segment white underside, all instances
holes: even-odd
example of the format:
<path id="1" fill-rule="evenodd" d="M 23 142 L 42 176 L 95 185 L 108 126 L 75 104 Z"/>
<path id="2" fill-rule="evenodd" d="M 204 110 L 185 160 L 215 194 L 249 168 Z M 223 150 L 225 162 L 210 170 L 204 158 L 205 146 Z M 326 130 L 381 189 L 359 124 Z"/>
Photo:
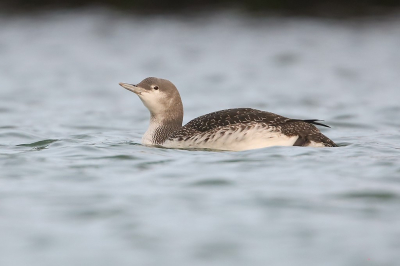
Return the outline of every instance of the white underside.
<path id="1" fill-rule="evenodd" d="M 221 136 L 220 132 L 224 129 L 222 129 L 213 133 L 195 136 L 185 141 L 171 140 L 167 140 L 162 146 L 169 148 L 196 149 L 206 149 L 225 150 L 238 151 L 256 149 L 274 146 L 293 146 L 299 136 L 287 136 L 277 131 L 273 128 L 267 128 L 259 126 L 255 126 L 249 129 L 243 131 L 233 130 L 226 130 L 225 134 Z M 325 147 L 322 143 L 311 142 L 308 146 L 311 147 Z M 209 139 L 205 141 L 208 137 Z"/>

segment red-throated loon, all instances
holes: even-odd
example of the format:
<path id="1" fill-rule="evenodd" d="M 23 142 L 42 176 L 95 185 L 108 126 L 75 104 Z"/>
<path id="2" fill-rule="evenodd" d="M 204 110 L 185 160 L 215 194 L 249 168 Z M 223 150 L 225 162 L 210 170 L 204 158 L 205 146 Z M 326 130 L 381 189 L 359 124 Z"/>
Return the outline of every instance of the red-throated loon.
<path id="1" fill-rule="evenodd" d="M 167 80 L 153 77 L 148 77 L 136 85 L 120 83 L 122 87 L 137 94 L 144 104 L 150 110 L 150 125 L 142 139 L 142 145 L 155 145 L 170 148 L 227 150 L 237 151 L 255 149 L 272 146 L 297 146 L 320 147 L 338 147 L 335 143 L 320 132 L 314 125 L 326 126 L 315 119 L 307 120 L 291 119 L 272 113 L 249 108 L 228 109 L 207 114 L 194 119 L 182 127 L 183 115 L 183 107 L 180 95 L 174 84 Z"/>

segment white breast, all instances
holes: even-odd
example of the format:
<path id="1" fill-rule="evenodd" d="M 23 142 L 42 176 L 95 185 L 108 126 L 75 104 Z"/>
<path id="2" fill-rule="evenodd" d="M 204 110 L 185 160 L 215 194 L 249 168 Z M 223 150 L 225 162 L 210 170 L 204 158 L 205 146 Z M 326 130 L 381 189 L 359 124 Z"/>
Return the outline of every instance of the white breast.
<path id="1" fill-rule="evenodd" d="M 275 127 L 267 127 L 254 123 L 249 126 L 244 130 L 240 130 L 234 127 L 223 127 L 211 132 L 195 134 L 188 139 L 180 141 L 175 139 L 173 140 L 167 140 L 162 146 L 170 148 L 181 148 L 188 149 L 192 148 L 226 150 L 237 151 L 262 148 L 273 146 L 293 146 L 299 136 L 287 136 L 277 131 Z"/>

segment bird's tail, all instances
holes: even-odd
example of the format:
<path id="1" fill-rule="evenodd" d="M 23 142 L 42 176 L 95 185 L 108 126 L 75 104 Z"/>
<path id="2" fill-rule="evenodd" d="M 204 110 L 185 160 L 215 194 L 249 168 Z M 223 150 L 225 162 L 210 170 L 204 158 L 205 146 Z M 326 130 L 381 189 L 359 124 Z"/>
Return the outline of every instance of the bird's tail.
<path id="1" fill-rule="evenodd" d="M 331 127 L 327 125 L 322 123 L 319 123 L 319 121 L 323 121 L 324 120 L 312 119 L 309 119 L 305 120 L 300 120 L 311 124 L 327 127 L 329 128 Z"/>

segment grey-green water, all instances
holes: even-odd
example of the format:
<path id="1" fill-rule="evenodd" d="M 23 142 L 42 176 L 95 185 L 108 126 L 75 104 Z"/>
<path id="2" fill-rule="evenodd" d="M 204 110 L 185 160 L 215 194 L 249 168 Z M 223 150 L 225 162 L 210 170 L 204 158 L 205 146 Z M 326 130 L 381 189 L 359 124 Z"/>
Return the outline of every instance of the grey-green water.
<path id="1" fill-rule="evenodd" d="M 250 18 L 230 12 L 195 16 L 139 16 L 91 9 L 74 11 L 0 17 L 0 265 L 24 266 L 43 265 L 290 265 L 352 266 L 357 265 L 399 266 L 400 252 L 400 17 L 393 17 L 352 21 L 339 21 L 293 18 Z M 180 90 L 185 108 L 185 121 L 215 110 L 236 107 L 253 107 L 295 118 L 320 118 L 333 127 L 322 131 L 339 144 L 340 148 L 275 147 L 242 152 L 189 151 L 143 147 L 139 140 L 147 127 L 148 112 L 137 97 L 118 86 L 118 82 L 137 83 L 148 75 L 171 79 Z"/>

